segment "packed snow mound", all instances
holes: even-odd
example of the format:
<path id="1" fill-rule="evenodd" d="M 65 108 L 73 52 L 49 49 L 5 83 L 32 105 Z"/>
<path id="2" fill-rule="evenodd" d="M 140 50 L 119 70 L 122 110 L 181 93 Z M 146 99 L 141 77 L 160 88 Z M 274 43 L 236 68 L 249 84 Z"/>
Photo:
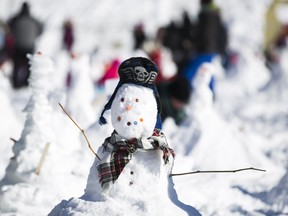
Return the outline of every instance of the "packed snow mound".
<path id="1" fill-rule="evenodd" d="M 123 215 L 133 216 L 137 215 L 141 216 L 148 215 L 144 210 L 140 210 L 138 206 L 132 206 L 124 202 L 110 198 L 102 202 L 85 201 L 81 199 L 77 198 L 72 198 L 67 201 L 63 201 L 54 208 L 48 215 L 51 216 L 69 216 L 94 215 L 117 216 L 125 216 Z M 159 215 L 158 212 L 156 212 L 149 215 L 154 216 Z"/>
<path id="2" fill-rule="evenodd" d="M 288 211 L 288 187 L 288 173 L 286 170 L 286 172 L 282 178 L 280 180 L 277 185 L 270 190 L 266 195 L 266 199 L 263 200 L 265 201 L 271 205 L 271 209 L 272 209 L 276 212 L 283 212 L 283 213 Z"/>
<path id="3" fill-rule="evenodd" d="M 191 207 L 189 212 L 183 213 L 185 212 L 174 211 L 170 208 L 166 206 L 162 207 L 157 206 L 157 207 L 153 212 L 149 212 L 145 211 L 145 206 L 132 206 L 128 203 L 113 199 L 111 196 L 104 201 L 95 202 L 93 201 L 86 201 L 82 199 L 76 198 L 72 198 L 68 200 L 64 200 L 55 207 L 47 216 L 75 216 L 94 215 L 117 216 L 133 216 L 137 215 L 142 216 L 146 216 L 148 215 L 155 216 L 163 215 L 172 216 L 176 215 L 183 216 L 189 215 L 198 216 L 202 215 L 198 211 Z"/>
<path id="4" fill-rule="evenodd" d="M 91 75 L 91 69 L 90 60 L 88 55 L 78 55 L 74 54 L 71 59 L 70 82 L 68 86 L 66 107 L 69 113 L 73 116 L 77 116 L 77 122 L 82 126 L 80 127 L 86 128 L 93 123 L 96 119 L 95 111 L 93 105 L 93 101 L 95 97 L 95 89 L 93 81 Z"/>
<path id="5" fill-rule="evenodd" d="M 175 204 L 176 196 L 170 192 L 172 188 L 168 189 L 168 181 L 167 170 L 170 166 L 163 166 L 163 161 L 161 157 L 161 151 L 156 151 L 151 153 L 143 152 L 137 152 L 132 160 L 127 164 L 119 177 L 110 190 L 101 194 L 101 189 L 99 186 L 97 174 L 95 175 L 97 160 L 91 168 L 91 169 L 84 195 L 80 198 L 72 198 L 68 201 L 64 200 L 53 209 L 49 215 L 50 216 L 63 215 L 109 215 L 122 215 L 150 215 L 154 216 L 161 215 L 189 215 L 189 211 L 191 212 L 188 207 L 183 207 L 181 208 Z"/>
<path id="6" fill-rule="evenodd" d="M 285 74 L 275 80 L 269 75 L 262 56 L 263 32 L 265 13 L 272 0 L 257 1 L 245 0 L 240 1 L 226 0 L 217 0 L 230 36 L 229 48 L 239 56 L 238 61 L 232 70 L 236 72 L 235 76 L 217 81 L 216 109 L 205 117 L 204 113 L 195 116 L 190 115 L 181 127 L 167 125 L 164 130 L 176 152 L 174 171 L 192 171 L 196 168 L 203 169 L 215 169 L 214 161 L 218 168 L 230 168 L 236 160 L 238 165 L 245 163 L 266 169 L 266 173 L 249 172 L 223 175 L 194 175 L 169 178 L 169 185 L 172 178 L 175 183 L 174 187 L 169 186 L 170 198 L 185 210 L 185 203 L 192 205 L 205 215 L 221 216 L 226 215 L 281 215 L 287 213 L 287 155 L 288 95 L 287 82 L 288 54 L 286 46 L 281 55 L 280 64 Z M 70 55 L 60 50 L 62 23 L 69 16 L 75 21 L 76 33 L 75 50 L 97 55 L 103 58 L 105 54 L 96 50 L 105 50 L 106 56 L 131 56 L 132 39 L 131 30 L 136 23 L 143 22 L 150 37 L 161 24 L 165 25 L 173 19 L 176 24 L 183 10 L 188 10 L 191 18 L 195 18 L 199 5 L 199 0 L 187 0 L 153 1 L 137 2 L 128 0 L 120 4 L 115 4 L 114 0 L 100 1 L 76 1 L 69 5 L 66 1 L 31 1 L 32 13 L 45 22 L 45 31 L 38 44 L 38 49 L 50 54 L 55 60 L 57 68 L 53 82 L 46 82 L 52 87 L 55 102 L 54 111 L 59 109 L 58 104 L 60 100 L 66 107 L 66 78 L 70 68 Z M 47 215 L 59 200 L 82 196 L 93 157 L 85 141 L 80 146 L 79 137 L 81 133 L 63 113 L 52 117 L 58 145 L 51 145 L 50 151 L 61 157 L 57 162 L 51 156 L 53 167 L 46 161 L 40 177 L 32 183 L 19 183 L 2 187 L 0 194 L 0 215 Z M 18 139 L 25 119 L 20 113 L 29 98 L 26 90 L 16 91 L 8 88 L 6 79 L 5 87 L 0 92 L 0 120 L 5 123 L 0 130 L 0 168 L 3 176 L 12 153 L 10 137 Z M 111 198 L 93 202 L 80 197 L 64 201 L 53 210 L 54 215 L 127 215 L 127 208 L 134 215 L 140 215 L 144 212 Z M 96 123 L 87 130 L 94 146 L 100 146 L 103 140 L 112 133 L 111 123 L 101 128 Z M 3 20 L 18 11 L 21 1 L 2 0 L 0 9 Z M 96 117 L 102 107 L 102 95 L 98 95 L 93 104 Z M 117 53 L 111 48 L 116 43 L 121 47 Z M 239 188 L 244 188 L 253 192 L 243 193 Z M 265 197 L 255 197 L 254 194 L 265 194 Z M 236 155 L 234 162 L 228 152 Z M 49 166 L 56 174 L 46 171 Z M 98 73 L 99 69 L 94 68 L 93 73 Z M 82 116 L 73 116 L 76 120 Z M 174 189 L 174 197 L 170 193 Z M 272 81 L 266 86 L 267 80 Z M 286 9 L 283 16 L 288 14 Z M 125 14 L 125 19 L 120 19 Z M 212 131 L 211 137 L 207 136 Z"/>
<path id="7" fill-rule="evenodd" d="M 49 187 L 45 186 L 40 182 L 33 185 L 25 183 L 21 183 L 14 185 L 8 185 L 1 188 L 0 195 L 0 200 L 1 206 L 0 210 L 1 214 L 6 215 L 12 214 L 19 215 L 27 216 L 32 215 L 47 215 L 49 212 L 49 208 L 62 197 L 55 195 L 55 191 L 51 190 L 52 185 Z M 61 188 L 58 188 L 60 192 L 61 194 Z M 53 185 L 53 186 L 57 188 L 57 185 Z M 37 208 L 37 206 L 41 206 L 41 208 Z"/>
<path id="8" fill-rule="evenodd" d="M 38 215 L 44 215 L 58 199 L 59 201 L 62 195 L 67 193 L 63 183 L 60 183 L 64 177 L 71 175 L 72 168 L 75 168 L 75 163 L 64 164 L 63 161 L 64 152 L 68 152 L 75 158 L 81 157 L 81 151 L 75 152 L 75 147 L 69 146 L 69 149 L 64 145 L 57 146 L 56 137 L 56 126 L 62 119 L 54 111 L 48 99 L 49 85 L 49 77 L 53 69 L 53 64 L 50 58 L 41 53 L 37 53 L 29 56 L 31 67 L 31 76 L 29 80 L 29 87 L 32 94 L 24 110 L 27 114 L 25 124 L 20 138 L 13 146 L 13 156 L 10 160 L 6 170 L 4 178 L 0 182 L 1 189 L 0 194 L 0 212 L 25 215 L 29 215 L 33 212 Z M 74 185 L 69 193 L 73 191 L 77 194 L 78 187 L 77 178 L 72 178 L 69 184 Z M 68 144 L 80 143 L 79 138 L 71 135 L 65 137 L 70 137 L 75 139 Z M 65 135 L 65 130 L 68 129 L 70 135 L 72 130 L 68 127 L 60 129 L 57 133 L 62 132 L 61 135 Z M 41 206 L 41 209 L 33 211 L 37 206 Z M 74 172 L 80 176 L 82 172 Z M 58 165 L 60 164 L 65 165 L 65 168 Z M 58 140 L 60 140 L 60 134 Z"/>
<path id="9" fill-rule="evenodd" d="M 12 104 L 8 94 L 10 90 L 6 85 L 8 81 L 6 77 L 2 73 L 0 69 L 0 100 L 1 108 L 0 117 L 0 121 L 3 122 L 3 127 L 1 127 L 0 134 L 2 144 L 0 148 L 0 157 L 4 159 L 9 163 L 9 159 L 13 154 L 11 146 L 12 140 L 11 142 L 10 138 L 16 139 L 20 136 L 22 127 L 21 124 L 21 120 L 19 120 L 15 109 Z M 0 179 L 3 177 L 7 164 L 2 161 L 0 167 Z M 4 125 L 4 121 L 5 123 L 5 128 Z"/>
<path id="10" fill-rule="evenodd" d="M 14 144 L 13 149 L 14 156 L 7 167 L 6 174 L 4 181 L 13 182 L 15 183 L 35 179 L 35 171 L 42 154 L 44 150 L 45 146 L 49 145 L 54 142 L 55 138 L 52 128 L 52 109 L 47 98 L 49 82 L 48 77 L 53 70 L 53 64 L 49 57 L 44 56 L 40 53 L 33 55 L 28 55 L 31 66 L 31 75 L 29 79 L 29 84 L 32 94 L 24 110 L 27 114 L 24 128 L 22 132 L 20 140 Z"/>
<path id="11" fill-rule="evenodd" d="M 197 72 L 194 82 L 192 84 L 194 88 L 191 97 L 190 103 L 187 110 L 189 117 L 178 129 L 176 133 L 171 133 L 171 143 L 178 143 L 181 139 L 181 145 L 174 144 L 176 153 L 191 159 L 191 166 L 193 163 L 193 168 L 196 169 L 203 167 L 217 169 L 224 167 L 232 168 L 239 167 L 250 167 L 252 162 L 251 160 L 253 157 L 246 151 L 247 147 L 237 139 L 232 129 L 231 125 L 227 122 L 215 111 L 212 92 L 209 86 L 210 81 L 216 69 L 214 65 L 210 63 L 205 63 L 200 66 Z M 225 158 L 225 163 L 223 163 L 223 158 Z M 228 164 L 233 164 L 232 166 Z"/>
<path id="12" fill-rule="evenodd" d="M 27 56 L 30 61 L 30 65 L 31 65 L 29 69 L 32 71 L 35 71 L 31 77 L 33 79 L 40 79 L 44 76 L 42 75 L 50 75 L 54 70 L 54 64 L 52 60 L 48 57 L 39 51 L 35 54 L 34 55 L 30 54 L 27 54 Z M 34 88 L 33 84 L 32 86 L 32 88 Z M 35 83 L 34 81 L 34 83 L 32 82 L 34 85 Z"/>

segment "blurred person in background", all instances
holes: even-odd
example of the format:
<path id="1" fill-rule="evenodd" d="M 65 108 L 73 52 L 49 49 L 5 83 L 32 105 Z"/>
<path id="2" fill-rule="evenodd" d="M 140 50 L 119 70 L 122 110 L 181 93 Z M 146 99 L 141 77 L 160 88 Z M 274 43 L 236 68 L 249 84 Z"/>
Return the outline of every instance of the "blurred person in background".
<path id="1" fill-rule="evenodd" d="M 136 25 L 135 26 L 133 30 L 134 46 L 134 50 L 142 49 L 143 48 L 143 44 L 146 40 L 147 38 L 144 30 L 144 26 L 143 23 L 139 23 Z"/>
<path id="2" fill-rule="evenodd" d="M 283 88 L 281 84 L 285 77 L 285 74 L 287 70 L 287 64 L 284 63 L 287 62 L 288 35 L 288 23 L 287 16 L 282 16 L 287 13 L 285 9 L 288 5 L 288 1 L 281 1 L 275 0 L 271 1 L 266 11 L 265 16 L 264 35 L 263 52 L 265 59 L 265 63 L 270 72 L 270 78 L 266 84 L 260 90 L 265 90 L 273 86 L 277 86 L 277 88 Z M 281 12 L 282 9 L 285 11 Z"/>
<path id="3" fill-rule="evenodd" d="M 288 44 L 288 23 L 282 25 L 279 33 L 275 38 L 267 47 L 264 51 L 265 61 L 266 66 L 267 66 L 271 73 L 271 77 L 269 81 L 263 88 L 264 89 L 272 84 L 273 84 L 274 81 L 282 79 L 284 73 L 283 69 L 281 65 L 281 57 L 282 51 L 286 49 L 288 47 L 287 42 Z"/>
<path id="4" fill-rule="evenodd" d="M 173 60 L 172 54 L 170 50 L 166 48 L 155 38 L 154 40 L 148 41 L 144 43 L 143 49 L 145 53 L 149 58 L 151 60 L 157 65 L 159 71 L 155 81 L 156 84 L 162 82 L 169 80 L 177 74 L 177 67 L 174 61 Z"/>
<path id="5" fill-rule="evenodd" d="M 187 65 L 186 69 L 183 71 L 183 75 L 192 83 L 198 69 L 201 64 L 205 62 L 213 62 L 216 56 L 221 57 L 221 61 L 225 58 L 227 49 L 228 39 L 227 35 L 227 31 L 221 19 L 221 15 L 220 10 L 214 2 L 213 0 L 201 0 L 201 6 L 200 11 L 198 15 L 198 21 L 196 27 L 195 37 L 196 53 L 195 58 L 191 58 Z M 213 75 L 210 82 L 210 88 L 215 96 L 215 79 Z"/>
<path id="6" fill-rule="evenodd" d="M 74 27 L 73 22 L 69 19 L 65 20 L 65 21 L 63 25 L 63 43 L 64 49 L 65 49 L 69 52 L 73 51 L 72 50 L 72 48 L 74 41 Z"/>
<path id="7" fill-rule="evenodd" d="M 156 84 L 156 87 L 158 91 L 160 98 L 162 106 L 161 117 L 163 122 L 166 118 L 170 117 L 174 119 L 176 125 L 179 125 L 186 119 L 187 115 L 185 111 L 185 108 L 188 104 L 190 99 L 191 93 L 191 86 L 187 79 L 181 76 L 177 75 L 172 79 L 168 81 L 163 82 Z"/>
<path id="8" fill-rule="evenodd" d="M 281 28 L 280 32 L 277 38 L 275 43 L 277 48 L 282 49 L 286 48 L 287 47 L 288 31 L 288 23 L 284 24 L 283 24 Z"/>
<path id="9" fill-rule="evenodd" d="M 33 53 L 35 48 L 35 41 L 42 32 L 43 30 L 43 26 L 40 22 L 30 15 L 30 7 L 28 3 L 24 2 L 21 7 L 20 12 L 13 17 L 8 22 L 14 42 L 12 52 L 11 50 L 10 56 L 13 62 L 12 84 L 14 88 L 20 88 L 28 85 L 29 71 L 28 59 L 26 58 L 27 53 Z"/>
<path id="10" fill-rule="evenodd" d="M 101 86 L 104 86 L 106 81 L 110 79 L 115 79 L 119 78 L 118 71 L 118 69 L 121 63 L 120 58 L 114 58 L 110 60 L 109 61 L 105 66 L 104 73 L 102 77 L 97 81 L 97 84 Z"/>
<path id="11" fill-rule="evenodd" d="M 221 18 L 221 12 L 217 5 L 215 4 L 213 0 L 201 0 L 201 7 L 200 11 L 198 15 L 198 22 L 196 32 L 196 43 L 197 51 L 198 55 L 204 54 L 212 56 L 217 55 L 224 56 L 227 48 L 227 32 Z"/>
<path id="12" fill-rule="evenodd" d="M 185 69 L 187 64 L 189 60 L 195 56 L 196 49 L 195 42 L 195 36 L 196 24 L 191 21 L 188 12 L 184 11 L 181 18 L 180 22 L 172 21 L 166 26 L 158 29 L 157 35 L 158 39 L 163 45 L 171 50 L 173 56 L 173 60 L 177 66 L 178 73 L 181 73 Z"/>
<path id="13" fill-rule="evenodd" d="M 7 57 L 6 42 L 6 36 L 7 28 L 6 24 L 2 21 L 0 19 L 0 69 L 4 63 L 5 62 Z"/>

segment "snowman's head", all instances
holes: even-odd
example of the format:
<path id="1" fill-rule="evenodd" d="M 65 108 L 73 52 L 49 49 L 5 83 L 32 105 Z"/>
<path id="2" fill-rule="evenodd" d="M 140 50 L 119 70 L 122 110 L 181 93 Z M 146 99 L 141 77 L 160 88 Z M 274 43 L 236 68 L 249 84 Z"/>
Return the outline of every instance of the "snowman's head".
<path id="1" fill-rule="evenodd" d="M 157 117 L 157 105 L 153 90 L 145 87 L 133 84 L 123 84 L 118 90 L 116 95 L 113 101 L 111 109 L 111 121 L 113 126 L 117 133 L 127 139 L 136 138 L 147 138 L 151 136 L 153 132 L 156 123 Z"/>
<path id="2" fill-rule="evenodd" d="M 159 96 L 154 82 L 158 72 L 158 68 L 153 62 L 146 58 L 140 57 L 133 57 L 122 62 L 118 69 L 118 72 L 120 80 L 113 93 L 103 110 L 99 119 L 99 124 L 106 124 L 107 122 L 104 116 L 105 111 L 112 108 L 112 123 L 115 130 L 121 135 L 126 138 L 134 138 L 147 137 L 151 136 L 154 128 L 161 129 L 162 125 L 160 115 L 160 109 L 161 109 Z"/>
<path id="3" fill-rule="evenodd" d="M 215 71 L 215 66 L 211 63 L 203 63 L 199 68 L 197 71 L 196 79 L 193 82 L 193 87 L 198 88 L 196 87 L 203 86 L 208 86 Z"/>

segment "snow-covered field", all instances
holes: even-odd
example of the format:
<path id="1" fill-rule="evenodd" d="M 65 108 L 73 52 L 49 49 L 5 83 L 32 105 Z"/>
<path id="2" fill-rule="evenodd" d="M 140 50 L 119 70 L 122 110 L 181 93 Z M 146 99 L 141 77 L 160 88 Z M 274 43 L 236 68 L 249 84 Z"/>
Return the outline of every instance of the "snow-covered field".
<path id="1" fill-rule="evenodd" d="M 84 215 L 95 206 L 91 203 L 80 202 L 77 198 L 83 195 L 89 172 L 95 158 L 80 132 L 58 106 L 60 101 L 85 131 L 94 148 L 98 148 L 112 131 L 111 123 L 102 127 L 97 124 L 97 120 L 111 90 L 93 89 L 93 85 L 89 76 L 98 77 L 95 71 L 100 70 L 99 62 L 117 56 L 123 60 L 135 54 L 131 51 L 132 45 L 131 29 L 141 19 L 145 24 L 148 34 L 153 35 L 157 27 L 179 17 L 182 10 L 187 9 L 192 16 L 196 15 L 199 6 L 197 0 L 157 0 L 136 1 L 128 0 L 117 3 L 113 0 L 81 1 L 51 1 L 32 1 L 32 13 L 46 23 L 44 33 L 38 42 L 38 49 L 46 56 L 45 61 L 34 59 L 37 63 L 34 69 L 39 74 L 45 75 L 44 79 L 36 81 L 34 88 L 13 91 L 5 75 L 9 72 L 9 63 L 4 67 L 5 72 L 0 72 L 0 180 L 0 215 L 46 215 L 63 199 L 68 200 L 75 196 L 70 202 L 71 207 L 83 209 L 82 213 L 67 210 L 67 215 Z M 269 72 L 265 65 L 261 52 L 263 38 L 264 14 L 270 1 L 248 0 L 237 1 L 229 0 L 218 0 L 225 21 L 229 27 L 230 47 L 239 53 L 239 60 L 236 68 L 237 74 L 231 77 L 226 77 L 219 73 L 217 77 L 217 98 L 214 106 L 203 104 L 202 108 L 196 109 L 192 101 L 188 108 L 190 118 L 181 127 L 176 127 L 169 118 L 164 124 L 164 131 L 170 144 L 177 153 L 172 173 L 178 173 L 199 170 L 222 170 L 254 167 L 267 170 L 265 172 L 249 171 L 221 174 L 197 174 L 171 177 L 179 200 L 178 206 L 189 211 L 189 206 L 197 210 L 203 215 L 288 215 L 288 84 L 288 48 L 281 53 L 283 73 L 281 78 L 271 81 Z M 76 34 L 75 52 L 79 53 L 79 58 L 73 59 L 60 47 L 61 29 L 63 20 L 69 16 L 75 22 Z M 19 8 L 21 1 L 1 0 L 0 5 L 1 18 L 6 19 Z M 110 212 L 106 210 L 106 215 L 120 214 L 127 211 L 126 205 L 116 204 L 112 200 L 106 204 L 114 207 Z M 39 176 L 33 171 L 38 165 L 46 145 L 49 150 Z M 75 78 L 68 92 L 64 86 L 66 72 L 70 70 Z M 97 47 L 98 48 L 91 65 L 87 58 Z M 12 147 L 14 152 L 19 153 L 17 160 L 13 158 Z M 22 146 L 26 147 L 25 153 L 20 154 Z M 44 96 L 46 91 L 50 91 L 48 99 Z M 284 12 L 280 18 L 288 20 Z M 37 84 L 46 88 L 38 90 Z M 15 145 L 11 138 L 18 140 Z M 115 43 L 122 43 L 115 48 Z M 52 70 L 49 58 L 53 63 Z M 270 85 L 262 89 L 270 81 Z M 36 96 L 31 97 L 33 91 Z M 18 163 L 22 165 L 15 168 Z M 132 210 L 137 215 L 137 210 Z"/>

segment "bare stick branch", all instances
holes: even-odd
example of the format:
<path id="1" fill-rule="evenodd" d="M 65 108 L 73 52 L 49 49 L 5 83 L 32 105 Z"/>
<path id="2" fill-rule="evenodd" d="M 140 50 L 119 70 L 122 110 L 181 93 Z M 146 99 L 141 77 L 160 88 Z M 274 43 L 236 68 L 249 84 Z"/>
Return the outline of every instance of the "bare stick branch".
<path id="1" fill-rule="evenodd" d="M 12 138 L 9 139 L 15 143 L 17 142 L 16 139 Z"/>
<path id="2" fill-rule="evenodd" d="M 35 171 L 36 174 L 39 175 L 44 162 L 49 149 L 50 143 L 48 143 L 46 144 L 41 157 L 38 165 Z"/>
<path id="3" fill-rule="evenodd" d="M 88 145 L 88 146 L 95 156 L 101 161 L 100 157 L 99 157 L 92 147 L 85 133 L 85 132 L 74 120 L 66 111 L 60 103 L 59 104 L 59 105 L 64 112 L 77 127 L 81 132 L 83 135 Z"/>
<path id="4" fill-rule="evenodd" d="M 187 175 L 191 174 L 206 173 L 233 173 L 242 171 L 251 170 L 266 172 L 266 170 L 250 167 L 251 168 L 244 168 L 232 170 L 216 170 L 200 171 L 201 170 L 190 172 L 174 174 L 171 174 L 169 175 L 170 177 L 175 176 Z"/>

